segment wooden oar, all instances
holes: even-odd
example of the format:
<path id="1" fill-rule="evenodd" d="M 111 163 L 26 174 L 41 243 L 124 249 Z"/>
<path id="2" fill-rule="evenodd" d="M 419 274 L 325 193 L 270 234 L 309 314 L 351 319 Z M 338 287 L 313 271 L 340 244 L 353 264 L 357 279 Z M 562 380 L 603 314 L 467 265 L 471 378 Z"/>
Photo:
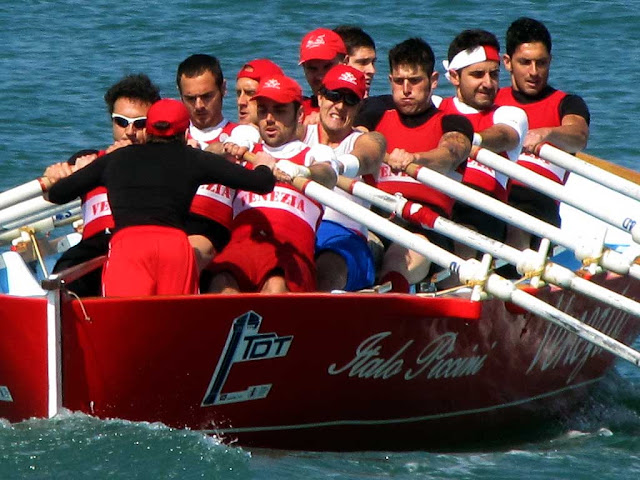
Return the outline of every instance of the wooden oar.
<path id="1" fill-rule="evenodd" d="M 58 213 L 42 218 L 34 218 L 20 223 L 19 227 L 10 228 L 5 231 L 0 232 L 0 245 L 10 243 L 15 239 L 21 236 L 21 232 L 26 229 L 32 231 L 36 234 L 42 234 L 47 233 L 58 227 L 70 224 L 82 218 L 80 206 L 64 212 L 62 216 Z"/>
<path id="2" fill-rule="evenodd" d="M 36 197 L 47 191 L 51 184 L 46 177 L 41 177 L 19 186 L 13 188 L 4 192 L 0 193 L 0 210 L 12 206 L 16 204 Z"/>
<path id="3" fill-rule="evenodd" d="M 538 156 L 552 163 L 607 187 L 612 190 L 640 201 L 640 184 L 587 161 L 572 155 L 549 144 L 543 144 L 537 151 Z M 640 173 L 625 169 L 634 174 L 640 179 Z"/>
<path id="4" fill-rule="evenodd" d="M 634 263 L 634 259 L 613 250 L 605 247 L 602 242 L 584 238 L 570 234 L 506 204 L 430 169 L 411 164 L 405 172 L 422 183 L 439 190 L 456 199 L 471 205 L 504 221 L 536 235 L 548 238 L 553 242 L 575 252 L 578 259 L 584 262 L 597 264 L 610 271 L 620 274 L 628 274 L 640 280 L 640 265 Z"/>
<path id="5" fill-rule="evenodd" d="M 585 202 L 584 198 L 577 198 L 574 192 L 570 192 L 561 185 L 505 158 L 484 148 L 480 148 L 476 154 L 475 159 L 479 162 L 527 185 L 551 197 L 563 202 L 621 230 L 630 233 L 632 238 L 636 243 L 640 243 L 640 214 L 624 209 L 616 210 L 608 209 L 596 204 Z"/>
<path id="6" fill-rule="evenodd" d="M 568 288 L 588 296 L 640 318 L 640 303 L 580 277 L 571 270 L 552 262 L 545 262 L 546 256 L 541 259 L 539 253 L 531 250 L 522 251 L 481 234 L 438 215 L 427 208 L 398 196 L 386 193 L 361 181 L 340 177 L 337 184 L 340 188 L 357 197 L 361 198 L 382 209 L 395 214 L 410 222 L 419 223 L 426 228 L 432 229 L 455 240 L 517 266 L 518 272 L 531 276 L 541 276 L 545 281 L 564 288 Z"/>
<path id="7" fill-rule="evenodd" d="M 631 348 L 516 287 L 514 283 L 494 273 L 487 274 L 475 260 L 464 260 L 449 252 L 438 247 L 425 239 L 406 230 L 379 216 L 354 202 L 350 201 L 317 183 L 297 176 L 293 181 L 293 185 L 309 197 L 361 223 L 373 231 L 426 257 L 438 265 L 456 272 L 463 283 L 483 285 L 486 292 L 504 301 L 512 302 L 520 307 L 569 331 L 589 342 L 635 365 L 640 367 L 640 353 Z"/>

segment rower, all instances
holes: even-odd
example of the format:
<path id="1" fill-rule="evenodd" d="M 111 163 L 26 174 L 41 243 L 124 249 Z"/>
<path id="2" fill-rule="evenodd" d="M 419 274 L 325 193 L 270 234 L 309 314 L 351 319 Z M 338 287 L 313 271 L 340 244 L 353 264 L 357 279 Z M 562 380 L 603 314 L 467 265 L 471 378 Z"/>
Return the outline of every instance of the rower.
<path id="1" fill-rule="evenodd" d="M 438 83 L 438 73 L 434 71 L 435 58 L 430 45 L 420 38 L 411 38 L 393 47 L 389 52 L 391 96 L 369 97 L 366 105 L 356 119 L 355 125 L 382 133 L 387 141 L 386 156 L 380 170 L 378 188 L 389 193 L 400 193 L 408 199 L 427 206 L 441 215 L 450 219 L 453 201 L 450 197 L 415 180 L 403 171 L 411 164 L 425 166 L 445 174 L 451 174 L 466 161 L 470 151 L 473 129 L 468 119 L 459 115 L 445 115 L 432 104 L 431 95 Z M 405 247 L 387 240 L 380 276 L 380 283 L 391 281 L 395 291 L 408 293 L 410 285 L 420 282 L 430 273 L 431 260 Z M 425 237 L 437 245 L 447 249 L 453 249 L 452 241 L 438 233 L 407 224 L 407 229 Z"/>
<path id="2" fill-rule="evenodd" d="M 197 148 L 206 149 L 212 144 L 226 140 L 236 125 L 225 118 L 222 111 L 223 98 L 226 93 L 226 82 L 218 58 L 204 54 L 194 54 L 185 59 L 177 68 L 176 81 L 180 96 L 190 115 L 189 136 L 189 144 Z M 229 240 L 229 231 L 232 214 L 231 203 L 235 192 L 223 185 L 210 184 L 201 186 L 194 197 L 187 226 L 190 241 L 194 247 L 198 266 L 200 271 L 208 264 L 216 253 L 222 250 Z"/>
<path id="3" fill-rule="evenodd" d="M 279 181 L 271 195 L 256 195 L 249 192 L 238 192 L 234 200 L 234 216 L 229 244 L 213 261 L 210 268 L 214 274 L 209 291 L 226 294 L 245 292 L 278 293 L 312 291 L 316 288 L 314 254 L 315 233 L 322 214 L 322 206 L 291 186 L 292 178 L 299 175 L 305 176 L 330 188 L 335 187 L 337 168 L 334 151 L 329 147 L 321 145 L 311 148 L 297 139 L 297 130 L 303 119 L 302 90 L 296 81 L 280 74 L 263 78 L 253 99 L 257 103 L 258 125 L 262 142 L 251 148 L 257 158 L 279 159 L 275 173 Z M 242 158 L 248 150 L 243 144 L 246 139 L 240 139 L 236 145 L 233 137 L 224 145 L 228 153 Z"/>
<path id="4" fill-rule="evenodd" d="M 254 59 L 244 64 L 237 75 L 236 84 L 236 99 L 238 114 L 238 124 L 250 124 L 257 125 L 257 115 L 255 102 L 251 102 L 251 98 L 255 95 L 261 79 L 266 76 L 273 75 L 283 75 L 284 73 L 280 67 L 269 59 Z"/>
<path id="5" fill-rule="evenodd" d="M 299 64 L 303 69 L 305 77 L 312 91 L 312 96 L 303 98 L 303 104 L 305 119 L 305 123 L 317 123 L 317 114 L 318 110 L 317 93 L 321 86 L 323 77 L 333 66 L 343 62 L 347 51 L 344 43 L 340 36 L 332 30 L 324 28 L 318 28 L 306 34 L 303 38 L 300 45 L 300 57 Z"/>
<path id="6" fill-rule="evenodd" d="M 568 174 L 565 170 L 541 159 L 534 153 L 539 146 L 546 142 L 566 151 L 573 153 L 585 148 L 588 140 L 590 116 L 587 105 L 581 97 L 569 94 L 551 87 L 548 83 L 552 43 L 551 36 L 544 24 L 531 18 L 522 17 L 514 21 L 506 32 L 506 52 L 503 56 L 503 62 L 511 77 L 511 86 L 500 89 L 496 98 L 496 104 L 518 106 L 528 114 L 529 129 L 523 143 L 523 151 L 517 163 L 561 184 L 566 181 Z M 536 191 L 517 181 L 510 181 L 508 203 L 521 210 L 556 226 L 560 226 L 559 204 L 554 199 Z M 539 239 L 526 232 L 510 226 L 508 232 L 508 243 L 519 249 L 538 247 Z"/>
<path id="7" fill-rule="evenodd" d="M 443 99 L 438 108 L 446 113 L 463 115 L 470 120 L 474 128 L 474 148 L 483 147 L 516 161 L 521 150 L 523 140 L 527 130 L 527 116 L 522 109 L 510 106 L 497 107 L 494 102 L 499 86 L 500 60 L 499 53 L 500 45 L 495 35 L 485 30 L 463 30 L 454 38 L 448 49 L 448 60 L 444 62 L 447 78 L 455 86 L 455 96 Z M 503 201 L 507 202 L 507 176 L 481 164 L 472 158 L 468 158 L 462 182 L 481 192 Z M 452 216 L 453 220 L 503 243 L 506 237 L 506 222 L 499 219 L 463 202 L 457 201 L 454 206 Z M 477 256 L 477 250 L 455 241 L 455 253 L 465 259 Z"/>
<path id="8" fill-rule="evenodd" d="M 344 63 L 363 72 L 365 79 L 366 90 L 364 96 L 365 98 L 369 96 L 371 85 L 376 72 L 376 60 L 377 60 L 375 43 L 372 37 L 359 27 L 350 25 L 340 25 L 332 30 L 340 35 L 347 49 L 347 55 L 344 60 Z"/>
<path id="9" fill-rule="evenodd" d="M 322 144 L 327 145 L 334 149 L 339 163 L 340 173 L 345 176 L 362 180 L 362 175 L 377 176 L 385 153 L 386 143 L 384 137 L 378 132 L 363 132 L 353 129 L 353 123 L 360 104 L 366 93 L 365 75 L 360 71 L 342 63 L 331 68 L 324 78 L 317 95 L 319 107 L 319 123 L 306 126 L 305 143 L 310 146 Z M 375 280 L 375 267 L 373 255 L 368 245 L 368 229 L 361 224 L 330 208 L 326 208 L 316 236 L 316 254 L 318 289 L 322 291 L 342 290 L 355 291 L 372 286 Z M 336 187 L 337 193 L 361 205 L 366 203 Z"/>
<path id="10" fill-rule="evenodd" d="M 106 186 L 113 213 L 115 232 L 110 241 L 108 258 L 103 271 L 103 292 L 105 296 L 126 296 L 188 294 L 197 293 L 199 276 L 194 254 L 185 232 L 185 226 L 193 196 L 201 183 L 217 183 L 260 193 L 272 191 L 275 181 L 271 172 L 274 164 L 271 158 L 258 159 L 260 166 L 250 171 L 219 156 L 187 146 L 186 133 L 189 123 L 189 112 L 179 100 L 164 99 L 153 104 L 147 115 L 147 144 L 124 147 L 97 159 L 89 165 L 54 184 L 49 193 L 49 200 L 62 204 L 99 186 Z"/>
<path id="11" fill-rule="evenodd" d="M 144 143 L 145 139 L 145 130 L 147 113 L 152 104 L 160 99 L 159 89 L 145 74 L 132 74 L 124 77 L 109 88 L 104 97 L 111 123 L 114 143 L 104 150 L 81 150 L 73 155 L 65 162 L 56 163 L 45 170 L 44 175 L 52 183 L 70 175 L 75 171 L 89 164 L 98 157 L 127 145 Z M 97 257 L 107 254 L 109 242 L 114 225 L 106 190 L 101 186 L 82 196 L 83 229 L 81 241 L 64 252 L 53 268 L 53 274 Z M 68 288 L 79 296 L 98 296 L 101 292 L 101 284 L 102 268 L 99 268 L 68 284 Z"/>

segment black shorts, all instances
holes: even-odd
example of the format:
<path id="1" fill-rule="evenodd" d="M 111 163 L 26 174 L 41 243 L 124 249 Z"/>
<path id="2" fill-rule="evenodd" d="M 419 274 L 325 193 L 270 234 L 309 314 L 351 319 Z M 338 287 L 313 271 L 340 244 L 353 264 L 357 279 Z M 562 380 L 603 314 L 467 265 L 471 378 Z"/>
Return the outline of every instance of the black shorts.
<path id="1" fill-rule="evenodd" d="M 470 206 L 462 202 L 456 202 L 453 207 L 452 220 L 465 226 L 469 226 L 478 232 L 497 241 L 504 243 L 506 236 L 506 222 L 503 221 L 483 211 Z"/>
<path id="2" fill-rule="evenodd" d="M 197 214 L 190 213 L 185 225 L 185 230 L 188 235 L 201 235 L 207 238 L 213 245 L 218 254 L 228 243 L 230 239 L 230 230 L 218 222 Z"/>
<path id="3" fill-rule="evenodd" d="M 559 211 L 559 203 L 552 198 L 544 194 L 530 188 L 519 185 L 512 185 L 510 189 L 508 200 L 508 204 L 545 222 L 560 228 L 561 221 Z"/>

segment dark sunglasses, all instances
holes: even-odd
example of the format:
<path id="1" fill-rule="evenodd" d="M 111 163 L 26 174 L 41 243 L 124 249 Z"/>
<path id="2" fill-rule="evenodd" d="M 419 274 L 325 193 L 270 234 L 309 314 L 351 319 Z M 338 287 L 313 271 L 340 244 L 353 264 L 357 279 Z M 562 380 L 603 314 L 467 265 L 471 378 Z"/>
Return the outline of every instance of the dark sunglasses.
<path id="1" fill-rule="evenodd" d="M 143 117 L 130 118 L 119 114 L 111 114 L 113 120 L 119 127 L 123 128 L 127 128 L 131 123 L 137 129 L 143 129 L 146 127 L 147 117 L 143 116 Z"/>
<path id="2" fill-rule="evenodd" d="M 345 92 L 337 90 L 329 90 L 325 88 L 321 92 L 322 95 L 330 101 L 334 103 L 342 102 L 348 106 L 354 106 L 360 104 L 360 99 L 355 93 L 349 92 Z"/>

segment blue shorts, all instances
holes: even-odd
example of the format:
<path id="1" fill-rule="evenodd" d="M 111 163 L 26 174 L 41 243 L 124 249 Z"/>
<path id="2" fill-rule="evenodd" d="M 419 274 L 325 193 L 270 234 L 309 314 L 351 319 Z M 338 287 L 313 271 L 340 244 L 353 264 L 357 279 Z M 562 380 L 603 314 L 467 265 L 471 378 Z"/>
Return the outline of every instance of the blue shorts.
<path id="1" fill-rule="evenodd" d="M 315 251 L 316 256 L 325 251 L 329 250 L 341 256 L 345 260 L 348 274 L 345 290 L 350 291 L 355 291 L 372 286 L 375 280 L 375 269 L 373 256 L 365 238 L 353 231 L 337 223 L 330 221 L 322 221 L 317 231 Z"/>

